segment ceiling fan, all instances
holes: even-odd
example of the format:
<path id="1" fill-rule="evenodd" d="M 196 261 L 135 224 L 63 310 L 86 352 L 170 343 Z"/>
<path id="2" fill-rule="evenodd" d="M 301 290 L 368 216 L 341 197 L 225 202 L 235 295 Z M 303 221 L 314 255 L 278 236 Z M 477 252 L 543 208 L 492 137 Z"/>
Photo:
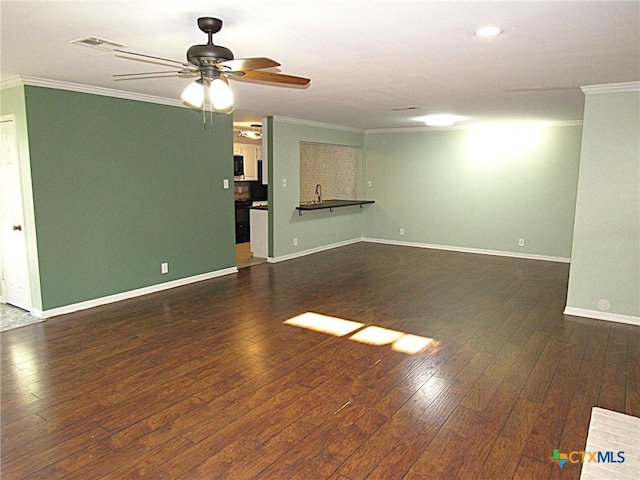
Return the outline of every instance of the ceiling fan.
<path id="1" fill-rule="evenodd" d="M 113 75 L 114 79 L 158 78 L 170 74 L 186 77 L 199 77 L 199 79 L 187 86 L 181 96 L 182 100 L 192 107 L 205 110 L 209 104 L 211 111 L 230 114 L 233 110 L 233 94 L 228 83 L 228 78 L 281 86 L 300 87 L 307 87 L 311 79 L 268 71 L 260 70 L 281 66 L 278 62 L 268 58 L 260 57 L 235 59 L 230 49 L 213 43 L 213 35 L 221 30 L 223 22 L 219 18 L 202 17 L 197 20 L 199 29 L 208 35 L 208 43 L 191 46 L 186 52 L 187 62 L 178 61 L 119 49 L 113 51 L 132 57 L 127 58 L 172 66 L 174 70 Z"/>

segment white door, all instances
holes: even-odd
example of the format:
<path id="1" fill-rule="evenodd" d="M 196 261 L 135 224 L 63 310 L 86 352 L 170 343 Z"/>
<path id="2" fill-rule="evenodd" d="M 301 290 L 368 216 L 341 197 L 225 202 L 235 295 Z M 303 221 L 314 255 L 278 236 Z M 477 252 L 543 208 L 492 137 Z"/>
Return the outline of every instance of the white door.
<path id="1" fill-rule="evenodd" d="M 1 127 L 0 158 L 0 258 L 2 285 L 2 301 L 30 311 L 32 306 L 27 256 L 26 235 L 24 221 L 21 181 L 15 122 L 4 117 L 0 122 Z"/>

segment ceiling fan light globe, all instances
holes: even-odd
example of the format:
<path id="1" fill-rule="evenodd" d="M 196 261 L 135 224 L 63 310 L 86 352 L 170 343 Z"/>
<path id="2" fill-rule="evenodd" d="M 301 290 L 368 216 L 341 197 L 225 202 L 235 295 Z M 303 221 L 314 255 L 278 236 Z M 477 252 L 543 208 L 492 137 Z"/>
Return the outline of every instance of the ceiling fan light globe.
<path id="1" fill-rule="evenodd" d="M 209 97 L 214 111 L 224 113 L 231 113 L 233 110 L 234 99 L 232 90 L 226 82 L 220 78 L 212 80 L 209 87 Z"/>
<path id="2" fill-rule="evenodd" d="M 181 95 L 181 99 L 187 104 L 195 108 L 201 108 L 204 102 L 204 91 L 203 84 L 201 80 L 197 80 L 188 85 L 184 90 Z"/>

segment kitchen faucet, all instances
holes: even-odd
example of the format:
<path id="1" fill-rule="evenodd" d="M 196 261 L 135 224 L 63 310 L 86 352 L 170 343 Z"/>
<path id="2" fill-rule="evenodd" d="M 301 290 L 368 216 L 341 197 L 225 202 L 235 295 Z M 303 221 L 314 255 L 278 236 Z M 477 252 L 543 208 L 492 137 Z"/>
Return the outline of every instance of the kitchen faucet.
<path id="1" fill-rule="evenodd" d="M 318 201 L 318 203 L 322 203 L 322 192 L 321 185 L 319 184 L 317 184 L 315 189 L 315 193 L 317 197 Z"/>

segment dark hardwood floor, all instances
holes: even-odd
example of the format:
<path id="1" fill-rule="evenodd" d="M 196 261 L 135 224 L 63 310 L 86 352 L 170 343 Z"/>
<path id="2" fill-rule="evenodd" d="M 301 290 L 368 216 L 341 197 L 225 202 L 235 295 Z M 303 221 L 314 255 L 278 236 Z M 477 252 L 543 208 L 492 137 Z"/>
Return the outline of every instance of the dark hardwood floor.
<path id="1" fill-rule="evenodd" d="M 568 274 L 567 264 L 362 243 L 272 265 L 258 265 L 233 275 L 64 316 L 1 333 L 2 427 L 1 479 L 249 479 L 557 479 L 579 479 L 580 464 L 570 464 L 561 469 L 548 460 L 555 447 L 563 451 L 584 450 L 592 405 L 640 417 L 640 327 L 563 316 Z M 356 335 L 368 326 L 384 327 L 392 337 L 371 337 L 367 343 L 282 323 L 307 311 L 362 323 Z M 397 352 L 398 337 L 429 342 L 420 353 Z"/>

